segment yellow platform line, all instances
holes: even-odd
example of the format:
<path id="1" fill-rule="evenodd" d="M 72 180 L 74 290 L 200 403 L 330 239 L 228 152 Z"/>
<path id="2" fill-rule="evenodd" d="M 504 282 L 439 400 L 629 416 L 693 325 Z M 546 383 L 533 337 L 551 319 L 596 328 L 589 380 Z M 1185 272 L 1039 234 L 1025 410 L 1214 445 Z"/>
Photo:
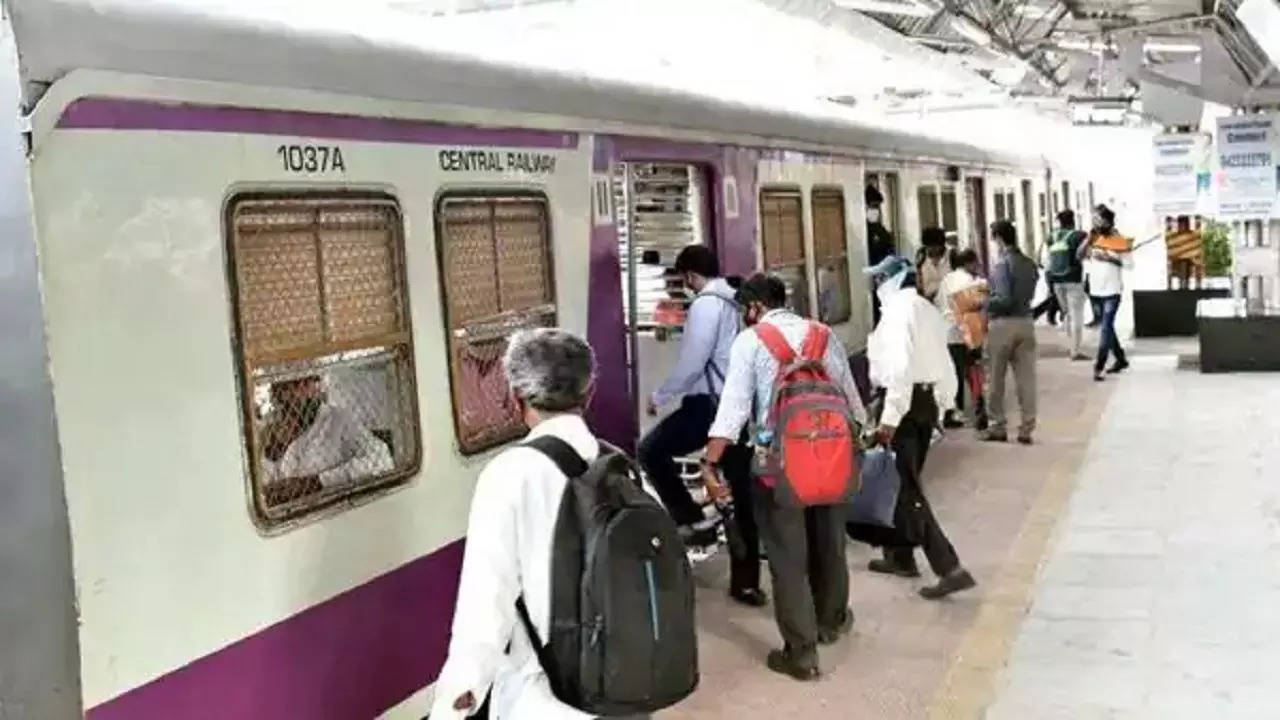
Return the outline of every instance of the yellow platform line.
<path id="1" fill-rule="evenodd" d="M 994 699 L 1000 675 L 1007 662 L 1019 629 L 1029 609 L 1040 567 L 1047 553 L 1054 532 L 1075 486 L 1075 478 L 1083 461 L 1088 442 L 1086 437 L 1079 445 L 1071 448 L 1050 466 L 1048 478 L 1034 502 L 993 587 L 985 597 L 973 624 L 967 632 L 927 711 L 928 720 L 980 720 Z M 1111 393 L 1103 392 L 1091 393 L 1082 412 L 1074 418 L 1056 422 L 1041 428 L 1041 437 L 1053 437 L 1055 431 L 1070 433 L 1073 424 L 1090 418 L 1095 427 Z"/>

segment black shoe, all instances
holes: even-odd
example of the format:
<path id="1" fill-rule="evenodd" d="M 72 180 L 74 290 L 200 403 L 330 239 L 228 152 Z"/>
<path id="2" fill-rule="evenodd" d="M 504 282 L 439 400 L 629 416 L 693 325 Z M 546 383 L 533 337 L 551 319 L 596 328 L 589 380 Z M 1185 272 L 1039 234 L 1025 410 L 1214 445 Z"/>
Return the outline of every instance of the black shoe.
<path id="1" fill-rule="evenodd" d="M 956 429 L 964 427 L 964 422 L 950 415 L 949 415 L 944 419 L 943 426 L 947 429 Z"/>
<path id="2" fill-rule="evenodd" d="M 899 564 L 886 558 L 874 559 L 868 563 L 868 570 L 875 573 L 891 575 L 908 578 L 915 578 L 920 576 L 919 570 L 915 563 L 914 559 L 908 564 Z"/>
<path id="3" fill-rule="evenodd" d="M 743 588 L 729 591 L 730 598 L 739 603 L 746 606 L 758 608 L 766 605 L 768 601 L 768 596 L 762 589 L 756 588 Z"/>
<path id="4" fill-rule="evenodd" d="M 984 415 L 979 415 L 975 424 L 975 429 L 980 432 L 985 432 L 989 426 L 989 419 Z"/>
<path id="5" fill-rule="evenodd" d="M 1127 361 L 1117 361 L 1111 368 L 1106 371 L 1109 374 L 1117 374 L 1122 372 L 1130 366 L 1129 362 Z"/>
<path id="6" fill-rule="evenodd" d="M 1030 434 L 1019 434 L 1017 438 L 1017 442 L 1022 445 L 1029 446 L 1033 444 L 1033 440 Z"/>
<path id="7" fill-rule="evenodd" d="M 818 629 L 818 643 L 825 645 L 829 645 L 833 644 L 850 631 L 854 623 L 854 613 L 850 608 L 846 608 L 844 612 L 844 616 L 838 627 L 831 629 Z"/>
<path id="8" fill-rule="evenodd" d="M 1098 382 L 1101 382 L 1105 380 L 1105 377 L 1102 371 L 1096 369 L 1093 375 L 1093 379 Z"/>
<path id="9" fill-rule="evenodd" d="M 985 442 L 1008 442 L 1008 437 L 1006 433 L 1001 431 L 988 431 L 981 434 L 980 439 Z"/>
<path id="10" fill-rule="evenodd" d="M 797 680 L 804 681 L 816 680 L 820 674 L 817 665 L 803 665 L 796 662 L 792 656 L 784 650 L 772 650 L 768 655 L 766 664 L 770 670 L 782 674 L 788 675 Z"/>
<path id="11" fill-rule="evenodd" d="M 919 590 L 919 594 L 926 599 L 936 600 L 944 598 L 954 593 L 975 587 L 976 582 L 969 572 L 961 568 L 940 579 L 935 585 L 924 587 Z"/>

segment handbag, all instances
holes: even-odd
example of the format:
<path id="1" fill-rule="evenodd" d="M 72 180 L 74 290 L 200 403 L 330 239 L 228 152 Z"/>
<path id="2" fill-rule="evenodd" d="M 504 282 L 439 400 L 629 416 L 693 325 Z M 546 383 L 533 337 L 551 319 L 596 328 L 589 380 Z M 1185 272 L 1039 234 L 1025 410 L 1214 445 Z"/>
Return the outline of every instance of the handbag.
<path id="1" fill-rule="evenodd" d="M 900 480 L 896 468 L 896 457 L 893 451 L 880 447 L 869 449 L 863 456 L 861 466 L 861 487 L 849 504 L 846 521 L 851 523 L 891 528 L 895 526 L 894 520 L 900 487 Z"/>

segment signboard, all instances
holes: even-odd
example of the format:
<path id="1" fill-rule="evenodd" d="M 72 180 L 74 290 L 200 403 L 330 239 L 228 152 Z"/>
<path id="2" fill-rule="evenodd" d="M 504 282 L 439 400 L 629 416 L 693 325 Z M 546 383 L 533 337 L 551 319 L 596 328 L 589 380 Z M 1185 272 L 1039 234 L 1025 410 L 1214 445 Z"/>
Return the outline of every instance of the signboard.
<path id="1" fill-rule="evenodd" d="M 1203 153 L 1208 144 L 1208 138 L 1201 134 L 1170 134 L 1156 136 L 1153 142 L 1154 184 L 1153 188 L 1154 208 L 1156 214 L 1163 216 L 1195 215 L 1197 211 L 1197 201 L 1202 190 L 1199 176 Z"/>
<path id="2" fill-rule="evenodd" d="M 1277 169 L 1274 150 L 1276 143 L 1277 116 L 1272 114 L 1220 117 L 1217 122 L 1217 147 L 1219 166 L 1217 182 L 1218 216 L 1225 219 L 1232 218 L 1241 219 L 1270 217 L 1276 204 L 1277 188 Z"/>

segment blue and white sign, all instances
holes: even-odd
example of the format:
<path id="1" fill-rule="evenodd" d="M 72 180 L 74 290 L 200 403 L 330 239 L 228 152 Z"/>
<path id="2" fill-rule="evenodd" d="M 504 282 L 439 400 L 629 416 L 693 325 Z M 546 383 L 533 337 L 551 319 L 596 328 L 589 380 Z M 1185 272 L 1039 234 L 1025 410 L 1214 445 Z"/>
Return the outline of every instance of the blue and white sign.
<path id="1" fill-rule="evenodd" d="M 1208 138 L 1201 134 L 1168 134 L 1155 136 L 1153 143 L 1153 162 L 1154 168 L 1153 197 L 1155 214 L 1163 216 L 1196 215 L 1200 195 L 1207 192 L 1208 187 L 1203 187 L 1199 177 L 1201 158 L 1208 144 Z"/>
<path id="2" fill-rule="evenodd" d="M 1218 175 L 1217 180 L 1218 216 L 1222 218 L 1248 219 L 1270 217 L 1275 207 L 1277 196 L 1277 167 L 1275 154 L 1276 144 L 1277 116 L 1273 114 L 1260 114 L 1218 118 L 1217 125 Z"/>

